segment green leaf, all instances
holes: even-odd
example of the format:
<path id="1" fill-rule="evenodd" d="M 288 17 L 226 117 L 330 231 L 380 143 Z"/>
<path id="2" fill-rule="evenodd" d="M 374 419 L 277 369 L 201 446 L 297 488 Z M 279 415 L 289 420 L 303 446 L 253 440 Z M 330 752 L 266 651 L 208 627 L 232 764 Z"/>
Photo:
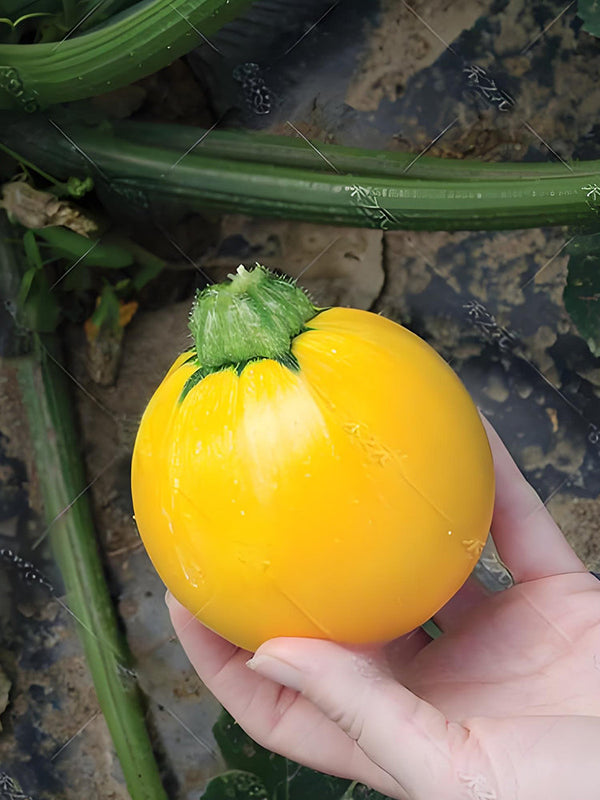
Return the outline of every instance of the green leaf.
<path id="1" fill-rule="evenodd" d="M 48 333 L 54 331 L 60 318 L 60 307 L 52 291 L 44 269 L 40 253 L 33 231 L 29 230 L 23 235 L 23 242 L 28 268 L 22 277 L 17 298 L 17 312 L 23 323 L 28 329 L 42 333 Z"/>
<path id="2" fill-rule="evenodd" d="M 286 780 L 279 785 L 274 796 L 278 800 L 305 800 L 309 798 L 319 798 L 319 800 L 342 800 L 349 785 L 349 780 L 335 777 L 318 772 L 285 759 L 287 768 Z"/>
<path id="3" fill-rule="evenodd" d="M 18 313 L 26 327 L 31 330 L 42 333 L 49 333 L 54 331 L 59 322 L 61 311 L 55 296 L 52 292 L 49 282 L 44 270 L 31 266 L 23 276 L 17 302 Z"/>
<path id="4" fill-rule="evenodd" d="M 219 775 L 210 780 L 205 791 L 201 796 L 200 800 L 269 800 L 269 796 L 263 782 L 254 774 L 240 770 L 230 770 Z"/>
<path id="5" fill-rule="evenodd" d="M 32 230 L 28 230 L 23 237 L 23 242 L 26 256 L 29 266 L 35 269 L 42 269 L 43 264 L 37 243 L 35 239 L 35 236 Z"/>
<path id="6" fill-rule="evenodd" d="M 391 800 L 380 793 L 362 784 L 335 777 L 310 769 L 270 751 L 254 742 L 235 721 L 224 708 L 213 728 L 215 738 L 230 771 L 214 779 L 208 785 L 200 800 L 223 800 L 227 799 L 244 800 L 249 797 L 262 798 L 264 795 L 224 794 L 225 786 L 231 791 L 231 783 L 222 784 L 218 779 L 228 775 L 254 775 L 258 780 L 257 785 L 265 789 L 270 800 L 336 800 Z"/>
<path id="7" fill-rule="evenodd" d="M 595 36 L 600 37 L 600 0 L 579 0 L 578 5 L 578 15 L 583 22 L 583 30 Z"/>
<path id="8" fill-rule="evenodd" d="M 108 241 L 92 240 L 67 228 L 57 226 L 35 229 L 35 234 L 46 241 L 54 254 L 68 259 L 72 261 L 81 260 L 89 267 L 122 268 L 129 266 L 133 263 L 133 256 L 123 247 Z"/>
<path id="9" fill-rule="evenodd" d="M 286 774 L 286 759 L 271 752 L 254 742 L 234 720 L 228 712 L 223 710 L 213 728 L 213 732 L 227 765 L 231 769 L 247 771 L 259 776 L 264 782 L 271 796 L 277 784 L 285 780 Z"/>
<path id="10" fill-rule="evenodd" d="M 23 309 L 31 290 L 32 284 L 38 270 L 34 267 L 30 267 L 23 276 L 17 298 L 17 306 L 19 309 Z"/>
<path id="11" fill-rule="evenodd" d="M 146 284 L 159 275 L 166 263 L 162 260 L 157 258 L 154 260 L 148 260 L 136 268 L 132 280 L 133 287 L 138 291 L 142 289 Z"/>
<path id="12" fill-rule="evenodd" d="M 567 282 L 563 294 L 565 306 L 580 334 L 586 341 L 592 353 L 596 356 L 600 356 L 600 233 L 587 236 L 580 236 L 570 244 L 567 250 L 570 255 L 568 266 Z"/>
<path id="13" fill-rule="evenodd" d="M 118 330 L 120 326 L 119 323 L 119 316 L 120 306 L 119 301 L 113 287 L 109 285 L 105 285 L 103 289 L 97 306 L 91 318 L 92 323 L 99 328 L 107 328 L 111 330 Z"/>
<path id="14" fill-rule="evenodd" d="M 266 787 L 269 797 L 275 800 L 306 800 L 311 797 L 320 800 L 341 800 L 350 784 L 348 780 L 330 776 L 310 769 L 270 751 L 257 744 L 241 729 L 224 709 L 212 730 L 228 767 L 233 770 L 239 770 L 256 775 Z"/>

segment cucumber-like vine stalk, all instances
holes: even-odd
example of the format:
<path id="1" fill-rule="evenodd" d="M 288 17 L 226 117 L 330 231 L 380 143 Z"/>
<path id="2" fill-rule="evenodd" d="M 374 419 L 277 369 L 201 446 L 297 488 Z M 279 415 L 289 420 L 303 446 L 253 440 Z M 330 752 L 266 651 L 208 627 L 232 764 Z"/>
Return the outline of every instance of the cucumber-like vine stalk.
<path id="1" fill-rule="evenodd" d="M 162 68 L 201 44 L 250 4 L 250 0 L 142 0 L 111 18 L 105 23 L 79 36 L 76 25 L 72 34 L 60 41 L 29 44 L 0 44 L 0 109 L 18 108 L 30 112 L 56 104 L 95 96 L 125 86 Z"/>

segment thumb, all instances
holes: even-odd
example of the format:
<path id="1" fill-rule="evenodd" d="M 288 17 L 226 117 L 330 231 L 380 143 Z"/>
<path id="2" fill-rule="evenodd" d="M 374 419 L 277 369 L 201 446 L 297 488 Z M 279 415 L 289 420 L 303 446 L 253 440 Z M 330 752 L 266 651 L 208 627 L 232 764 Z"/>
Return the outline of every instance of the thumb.
<path id="1" fill-rule="evenodd" d="M 458 782 L 452 754 L 465 743 L 469 733 L 460 724 L 448 722 L 442 713 L 394 680 L 383 662 L 379 653 L 353 650 L 331 642 L 313 639 L 273 639 L 260 647 L 247 665 L 262 676 L 298 691 L 347 734 L 375 764 L 391 775 L 410 798 L 420 798 L 451 797 Z"/>

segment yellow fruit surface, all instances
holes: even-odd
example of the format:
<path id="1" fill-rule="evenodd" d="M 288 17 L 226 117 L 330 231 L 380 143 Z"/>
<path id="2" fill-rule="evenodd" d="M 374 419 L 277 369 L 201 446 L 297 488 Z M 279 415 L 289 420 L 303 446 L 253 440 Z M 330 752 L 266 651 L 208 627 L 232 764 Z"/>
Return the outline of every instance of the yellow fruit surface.
<path id="1" fill-rule="evenodd" d="M 487 437 L 473 402 L 457 376 L 428 344 L 400 325 L 366 311 L 333 307 L 315 316 L 291 344 L 300 368 L 297 372 L 269 358 L 249 363 L 239 374 L 231 367 L 204 377 L 180 400 L 185 384 L 199 366 L 189 362 L 190 352 L 179 357 L 153 396 L 142 418 L 133 453 L 132 490 L 137 526 L 153 564 L 172 594 L 206 625 L 239 646 L 254 651 L 264 640 L 277 636 L 321 637 L 354 644 L 388 641 L 423 624 L 460 588 L 474 567 L 488 535 L 494 496 L 493 464 Z"/>

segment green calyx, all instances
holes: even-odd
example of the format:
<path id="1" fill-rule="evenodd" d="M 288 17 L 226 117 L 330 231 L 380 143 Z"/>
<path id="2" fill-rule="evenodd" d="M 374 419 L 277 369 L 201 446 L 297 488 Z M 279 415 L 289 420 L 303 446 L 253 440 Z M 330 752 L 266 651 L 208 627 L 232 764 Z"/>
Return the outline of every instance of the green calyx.
<path id="1" fill-rule="evenodd" d="M 240 264 L 235 275 L 229 275 L 230 281 L 210 286 L 198 292 L 191 312 L 189 325 L 195 345 L 198 365 L 205 375 L 231 365 L 237 367 L 255 359 L 268 358 L 288 364 L 295 362 L 291 353 L 292 339 L 301 332 L 307 322 L 319 312 L 302 289 L 291 279 L 278 276 L 258 264 L 250 271 Z"/>

